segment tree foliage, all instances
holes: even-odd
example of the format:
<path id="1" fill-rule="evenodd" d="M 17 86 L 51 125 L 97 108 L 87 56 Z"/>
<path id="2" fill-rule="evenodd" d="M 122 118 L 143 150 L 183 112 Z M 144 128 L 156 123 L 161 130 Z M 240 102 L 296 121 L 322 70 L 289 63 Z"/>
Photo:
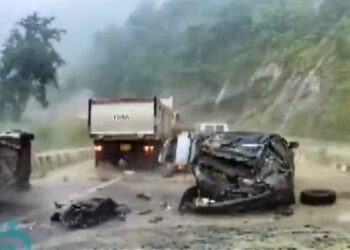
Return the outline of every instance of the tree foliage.
<path id="1" fill-rule="evenodd" d="M 90 66 L 91 68 L 85 82 L 99 96 L 132 95 L 150 95 L 159 93 L 166 89 L 173 89 L 186 88 L 190 86 L 199 86 L 198 93 L 209 90 L 217 91 L 227 79 L 234 84 L 243 84 L 247 82 L 252 73 L 265 59 L 274 55 L 276 60 L 281 61 L 285 64 L 292 64 L 294 60 L 288 58 L 307 46 L 315 46 L 327 36 L 343 17 L 348 15 L 350 8 L 348 1 L 338 0 L 323 0 L 320 6 L 318 0 L 222 0 L 218 1 L 206 0 L 168 0 L 160 7 L 155 5 L 152 1 L 146 1 L 139 6 L 123 26 L 115 27 L 99 32 L 95 39 L 94 58 Z M 339 52 L 339 57 L 349 58 L 347 46 L 349 41 L 347 29 L 347 21 L 343 20 L 345 25 L 339 25 L 334 41 Z M 306 62 L 295 59 L 300 65 L 310 65 L 310 58 L 305 58 Z M 188 90 L 185 94 L 192 95 Z"/>
<path id="2" fill-rule="evenodd" d="M 61 29 L 53 28 L 51 26 L 55 19 L 52 17 L 40 17 L 36 12 L 20 20 L 12 31 L 1 52 L 0 75 L 0 112 L 3 116 L 6 112 L 12 114 L 12 118 L 18 120 L 26 107 L 28 100 L 33 96 L 45 109 L 49 103 L 46 96 L 46 91 L 48 86 L 58 87 L 57 78 L 57 70 L 65 63 L 53 46 L 53 42 L 59 42 L 65 31 Z"/>
<path id="3" fill-rule="evenodd" d="M 340 19 L 344 16 L 350 14 L 350 2 L 345 0 L 324 0 L 320 8 L 320 11 L 325 21 L 331 24 L 338 21 Z"/>

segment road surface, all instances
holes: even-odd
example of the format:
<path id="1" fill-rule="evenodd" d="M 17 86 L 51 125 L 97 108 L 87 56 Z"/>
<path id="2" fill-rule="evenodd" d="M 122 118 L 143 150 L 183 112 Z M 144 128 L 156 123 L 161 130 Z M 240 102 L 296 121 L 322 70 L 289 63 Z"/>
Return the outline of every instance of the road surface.
<path id="1" fill-rule="evenodd" d="M 350 249 L 350 175 L 337 172 L 333 169 L 313 164 L 304 160 L 303 162 L 297 161 L 296 184 L 297 197 L 301 189 L 310 188 L 331 188 L 337 190 L 339 198 L 336 205 L 325 207 L 307 207 L 298 203 L 294 208 L 294 215 L 287 217 L 277 215 L 272 211 L 258 214 L 222 215 L 180 215 L 176 210 L 182 192 L 192 184 L 193 180 L 191 176 L 177 176 L 171 179 L 162 179 L 158 174 L 147 172 L 128 175 L 121 173 L 112 175 L 108 174 L 109 180 L 102 183 L 97 177 L 92 162 L 85 162 L 54 172 L 44 179 L 33 181 L 33 187 L 31 192 L 21 197 L 20 202 L 5 202 L 1 205 L 0 216 L 0 221 L 16 218 L 21 221 L 21 229 L 31 237 L 33 249 L 169 249 L 264 249 L 322 249 Z M 68 231 L 56 225 L 51 225 L 49 219 L 54 210 L 53 201 L 66 202 L 72 199 L 79 199 L 85 197 L 112 197 L 115 201 L 128 204 L 133 209 L 124 222 L 113 220 L 94 228 L 76 231 Z M 153 195 L 149 202 L 139 199 L 135 196 L 142 191 Z M 153 217 L 161 216 L 163 220 L 155 224 L 149 222 Z M 151 214 L 139 215 L 139 211 L 151 210 Z M 164 209 L 160 204 L 165 201 L 169 203 L 168 209 Z"/>

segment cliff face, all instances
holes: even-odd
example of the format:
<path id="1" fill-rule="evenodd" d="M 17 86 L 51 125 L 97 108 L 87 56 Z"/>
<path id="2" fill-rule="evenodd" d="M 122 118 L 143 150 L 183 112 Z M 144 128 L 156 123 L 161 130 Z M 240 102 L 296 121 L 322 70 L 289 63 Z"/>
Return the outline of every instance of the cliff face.
<path id="1" fill-rule="evenodd" d="M 343 54 L 339 54 L 338 42 L 334 35 L 329 35 L 316 44 L 302 48 L 277 62 L 272 61 L 266 62 L 256 70 L 252 76 L 246 89 L 249 104 L 243 108 L 243 114 L 247 112 L 254 112 L 248 119 L 243 116 L 243 122 L 241 119 L 239 126 L 246 126 L 256 128 L 261 128 L 299 136 L 318 137 L 326 139 L 349 140 L 348 132 L 350 128 L 349 120 L 350 110 L 350 80 L 348 71 L 349 61 Z M 291 43 L 291 47 L 295 46 L 296 42 Z"/>

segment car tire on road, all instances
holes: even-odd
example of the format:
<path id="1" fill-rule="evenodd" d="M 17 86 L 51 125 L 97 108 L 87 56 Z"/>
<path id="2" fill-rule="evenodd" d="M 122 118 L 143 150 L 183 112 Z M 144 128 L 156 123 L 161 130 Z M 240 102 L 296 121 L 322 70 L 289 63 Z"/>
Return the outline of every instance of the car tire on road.
<path id="1" fill-rule="evenodd" d="M 336 201 L 336 192 L 332 190 L 324 189 L 308 189 L 310 190 L 305 190 L 301 192 L 300 198 L 300 202 L 303 204 L 316 206 L 327 205 L 331 205 L 335 203 Z"/>

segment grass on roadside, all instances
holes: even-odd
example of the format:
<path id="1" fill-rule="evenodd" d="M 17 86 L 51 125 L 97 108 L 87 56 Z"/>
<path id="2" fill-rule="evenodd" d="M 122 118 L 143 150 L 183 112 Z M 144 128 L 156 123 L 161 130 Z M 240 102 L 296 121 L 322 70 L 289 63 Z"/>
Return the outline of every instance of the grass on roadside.
<path id="1" fill-rule="evenodd" d="M 89 140 L 88 130 L 87 126 L 85 122 L 77 121 L 72 121 L 68 122 L 61 122 L 39 123 L 14 124 L 8 123 L 0 123 L 0 131 L 5 131 L 11 129 L 21 129 L 34 134 L 36 139 L 33 142 L 33 152 L 42 152 L 51 150 L 55 150 L 67 148 L 72 148 L 83 147 L 89 145 L 90 139 Z"/>

